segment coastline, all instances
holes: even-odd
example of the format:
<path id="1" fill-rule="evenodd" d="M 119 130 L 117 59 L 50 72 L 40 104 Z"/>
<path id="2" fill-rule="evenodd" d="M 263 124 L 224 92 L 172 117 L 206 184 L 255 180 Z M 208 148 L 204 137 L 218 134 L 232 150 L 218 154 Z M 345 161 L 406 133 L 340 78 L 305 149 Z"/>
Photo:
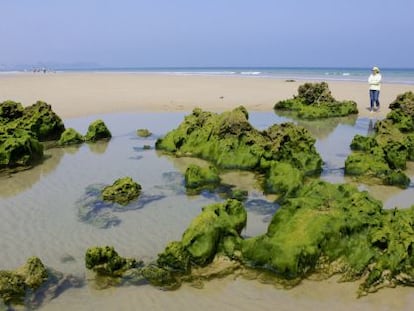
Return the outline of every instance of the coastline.
<path id="1" fill-rule="evenodd" d="M 24 73 L 0 75 L 0 102 L 7 100 L 12 100 L 20 102 L 25 106 L 31 105 L 38 100 L 44 101 L 51 105 L 54 111 L 64 119 L 91 115 L 124 112 L 191 112 L 196 106 L 208 111 L 221 112 L 242 105 L 249 111 L 264 112 L 273 110 L 273 106 L 277 101 L 290 98 L 297 93 L 298 86 L 307 82 L 313 83 L 323 81 L 315 80 L 297 79 L 292 82 L 277 78 L 259 77 L 192 75 L 180 75 L 157 73 L 103 72 L 59 72 L 43 74 Z M 398 95 L 410 90 L 414 92 L 414 85 L 383 83 L 380 96 L 381 106 L 380 112 L 370 113 L 368 109 L 369 105 L 368 83 L 349 81 L 327 81 L 333 96 L 338 100 L 353 100 L 357 102 L 360 117 L 384 118 L 389 111 L 388 106 Z"/>

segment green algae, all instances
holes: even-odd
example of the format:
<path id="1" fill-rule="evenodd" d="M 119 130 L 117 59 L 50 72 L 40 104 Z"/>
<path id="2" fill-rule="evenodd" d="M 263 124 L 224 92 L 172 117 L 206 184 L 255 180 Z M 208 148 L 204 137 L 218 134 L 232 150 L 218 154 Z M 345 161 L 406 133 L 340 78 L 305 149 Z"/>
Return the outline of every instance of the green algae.
<path id="1" fill-rule="evenodd" d="M 91 270 L 100 275 L 112 277 L 121 277 L 127 270 L 140 267 L 143 263 L 132 258 L 126 258 L 122 257 L 115 251 L 113 247 L 106 246 L 102 247 L 96 247 L 92 247 L 87 250 L 85 254 L 85 262 L 86 268 Z"/>
<path id="2" fill-rule="evenodd" d="M 152 133 L 147 129 L 137 129 L 136 133 L 138 135 L 136 136 L 143 137 L 148 137 L 152 135 Z"/>
<path id="3" fill-rule="evenodd" d="M 105 187 L 102 191 L 102 196 L 104 200 L 119 203 L 117 204 L 126 205 L 130 202 L 138 198 L 141 192 L 141 186 L 130 177 L 129 176 L 117 179 L 112 185 Z"/>
<path id="4" fill-rule="evenodd" d="M 26 295 L 42 286 L 48 280 L 48 273 L 46 268 L 38 257 L 30 257 L 24 265 L 14 271 L 10 271 L 0 270 L 0 296 L 6 305 L 13 304 L 22 304 Z"/>
<path id="5" fill-rule="evenodd" d="M 43 147 L 38 140 L 25 130 L 19 129 L 15 129 L 13 130 L 0 126 L 0 168 L 10 168 L 18 166 L 28 166 L 43 158 Z"/>
<path id="6" fill-rule="evenodd" d="M 62 120 L 53 111 L 50 105 L 46 104 L 45 102 L 39 101 L 30 106 L 23 108 L 21 104 L 13 101 L 0 102 L 0 168 L 13 168 L 19 166 L 29 166 L 43 158 L 43 146 L 39 143 L 42 141 L 53 140 L 58 138 L 64 130 L 64 126 Z"/>
<path id="7" fill-rule="evenodd" d="M 156 149 L 171 153 L 177 156 L 187 156 L 198 157 L 210 161 L 217 167 L 223 169 L 233 169 L 250 170 L 266 174 L 275 162 L 286 163 L 303 172 L 305 176 L 317 175 L 321 172 L 322 160 L 315 147 L 315 140 L 306 129 L 291 123 L 274 124 L 266 130 L 260 131 L 254 128 L 248 121 L 248 114 L 243 106 L 236 109 L 219 114 L 204 111 L 200 109 L 194 109 L 193 113 L 185 117 L 184 121 L 175 129 L 166 134 L 163 138 L 158 139 L 156 143 Z M 276 188 L 267 187 L 274 191 Z"/>
<path id="8" fill-rule="evenodd" d="M 267 282 L 273 282 L 287 288 L 297 285 L 302 280 L 311 276 L 317 279 L 325 279 L 339 273 L 341 281 L 361 281 L 357 295 L 362 296 L 376 291 L 384 287 L 394 287 L 398 285 L 414 286 L 414 206 L 408 209 L 384 210 L 381 202 L 371 197 L 368 192 L 358 190 L 355 186 L 347 184 L 333 184 L 318 180 L 313 180 L 306 183 L 292 195 L 286 196 L 274 214 L 266 233 L 255 237 L 244 238 L 241 233 L 247 222 L 247 213 L 241 201 L 230 200 L 205 206 L 184 232 L 181 240 L 168 243 L 163 252 L 159 254 L 156 260 L 142 267 L 135 273 L 153 285 L 166 289 L 178 289 L 182 282 L 189 282 L 198 287 L 201 281 L 234 273 L 248 277 L 254 276 Z M 111 247 L 92 251 L 93 257 L 98 266 L 103 264 L 99 273 L 119 276 L 124 274 L 126 259 L 121 258 Z M 88 258 L 87 269 L 94 266 Z"/>
<path id="9" fill-rule="evenodd" d="M 84 137 L 74 129 L 72 128 L 68 128 L 62 133 L 57 143 L 57 144 L 63 146 L 65 145 L 69 145 L 80 144 L 84 142 Z"/>
<path id="10" fill-rule="evenodd" d="M 185 174 L 185 185 L 187 189 L 196 192 L 205 189 L 215 188 L 221 181 L 218 170 L 214 166 L 202 167 L 198 166 L 200 165 L 192 164 L 186 169 Z"/>
<path id="11" fill-rule="evenodd" d="M 357 104 L 353 101 L 337 101 L 332 95 L 328 85 L 325 81 L 320 83 L 306 83 L 298 87 L 298 94 L 291 99 L 284 100 L 277 102 L 274 106 L 274 110 L 282 110 L 294 111 L 300 119 L 316 119 L 347 116 L 358 113 Z"/>
<path id="12" fill-rule="evenodd" d="M 152 285 L 168 288 L 174 288 L 178 287 L 182 279 L 191 275 L 190 271 L 196 267 L 202 267 L 211 263 L 217 254 L 222 254 L 230 258 L 239 248 L 239 244 L 241 241 L 240 233 L 246 224 L 247 214 L 241 202 L 229 199 L 222 203 L 212 204 L 204 207 L 200 215 L 195 218 L 183 234 L 181 241 L 174 241 L 168 244 L 164 252 L 159 254 L 156 263 L 143 268 L 143 275 Z"/>
<path id="13" fill-rule="evenodd" d="M 99 119 L 90 124 L 88 127 L 87 134 L 86 132 L 85 139 L 87 141 L 92 141 L 92 142 L 103 139 L 109 139 L 113 136 L 109 130 L 103 120 Z"/>
<path id="14" fill-rule="evenodd" d="M 11 129 L 23 129 L 32 134 L 32 136 L 40 141 L 57 140 L 65 129 L 62 119 L 53 111 L 50 105 L 42 101 L 37 101 L 35 104 L 25 107 L 22 111 L 21 104 L 10 101 L 7 101 L 0 104 L 0 112 L 1 110 L 0 124 Z"/>
<path id="15" fill-rule="evenodd" d="M 345 173 L 349 175 L 357 176 L 364 179 L 374 178 L 381 183 L 388 185 L 394 185 L 403 188 L 407 188 L 411 182 L 409 178 L 403 171 L 406 169 L 407 161 L 414 161 L 414 93 L 407 92 L 398 96 L 390 105 L 391 112 L 387 114 L 386 119 L 379 121 L 375 124 L 375 132 L 373 136 L 367 137 L 357 135 L 354 137 L 350 146 L 353 151 L 346 160 L 345 165 Z"/>

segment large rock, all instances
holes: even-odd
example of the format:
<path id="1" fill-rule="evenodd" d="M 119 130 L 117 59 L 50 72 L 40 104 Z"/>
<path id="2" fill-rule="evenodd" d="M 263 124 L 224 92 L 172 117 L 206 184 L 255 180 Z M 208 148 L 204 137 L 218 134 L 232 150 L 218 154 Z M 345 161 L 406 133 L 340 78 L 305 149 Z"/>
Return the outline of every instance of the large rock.
<path id="1" fill-rule="evenodd" d="M 156 143 L 156 148 L 180 156 L 188 156 L 199 157 L 211 161 L 219 168 L 251 170 L 267 173 L 273 162 L 281 162 L 286 163 L 308 175 L 316 175 L 321 172 L 322 160 L 315 147 L 315 140 L 306 129 L 292 123 L 276 124 L 263 131 L 259 131 L 251 126 L 248 120 L 248 113 L 242 106 L 231 111 L 218 114 L 195 109 L 191 115 L 186 116 L 184 121 L 175 129 L 166 134 L 164 138 L 158 139 Z"/>
<path id="2" fill-rule="evenodd" d="M 359 113 L 358 112 L 357 105 L 354 101 L 337 101 L 332 95 L 328 85 L 325 81 L 320 83 L 306 83 L 298 87 L 298 94 L 291 99 L 284 100 L 277 102 L 274 106 L 274 110 L 285 110 L 297 112 L 297 117 L 304 119 L 314 119 L 345 116 Z"/>
<path id="3" fill-rule="evenodd" d="M 41 101 L 37 101 L 36 103 L 30 106 L 24 108 L 22 116 L 10 122 L 10 126 L 14 128 L 25 129 L 33 133 L 36 138 L 40 141 L 57 140 L 65 129 L 63 122 L 59 116 L 53 111 L 50 105 L 46 103 Z"/>

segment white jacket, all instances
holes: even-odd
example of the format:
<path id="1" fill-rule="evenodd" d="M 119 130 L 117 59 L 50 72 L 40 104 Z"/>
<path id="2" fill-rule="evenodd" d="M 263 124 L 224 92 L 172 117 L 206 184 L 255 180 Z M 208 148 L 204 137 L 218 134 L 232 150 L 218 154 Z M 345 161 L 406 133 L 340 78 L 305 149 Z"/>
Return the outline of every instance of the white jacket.
<path id="1" fill-rule="evenodd" d="M 376 73 L 378 74 L 371 74 L 368 79 L 368 82 L 370 86 L 369 89 L 372 90 L 377 90 L 379 91 L 381 87 L 381 83 L 382 77 L 380 73 Z"/>

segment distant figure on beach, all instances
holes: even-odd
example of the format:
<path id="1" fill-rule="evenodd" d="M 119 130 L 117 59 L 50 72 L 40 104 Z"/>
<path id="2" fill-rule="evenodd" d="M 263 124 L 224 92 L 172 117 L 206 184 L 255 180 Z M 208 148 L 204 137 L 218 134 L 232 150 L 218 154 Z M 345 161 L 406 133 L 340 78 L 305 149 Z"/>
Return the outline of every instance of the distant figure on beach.
<path id="1" fill-rule="evenodd" d="M 371 112 L 376 111 L 378 111 L 380 107 L 379 97 L 381 85 L 382 75 L 381 77 L 380 71 L 378 67 L 374 67 L 372 68 L 372 72 L 370 75 L 368 79 L 369 86 L 370 100 L 370 110 Z"/>

